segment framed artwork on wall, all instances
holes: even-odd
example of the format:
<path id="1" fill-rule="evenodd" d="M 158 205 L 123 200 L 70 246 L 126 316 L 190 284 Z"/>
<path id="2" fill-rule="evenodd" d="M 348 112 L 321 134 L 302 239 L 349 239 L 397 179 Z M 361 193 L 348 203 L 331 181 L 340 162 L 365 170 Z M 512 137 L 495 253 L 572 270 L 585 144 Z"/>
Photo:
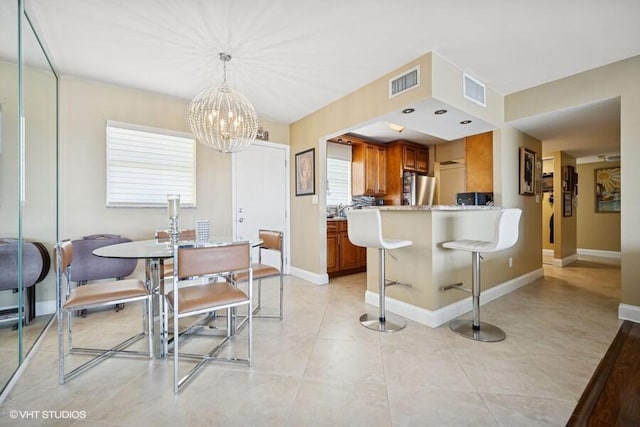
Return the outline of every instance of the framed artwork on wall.
<path id="1" fill-rule="evenodd" d="M 620 177 L 620 167 L 613 167 L 609 168 L 605 168 L 595 169 L 595 202 L 596 200 L 595 212 L 602 213 L 620 212 L 621 206 Z"/>
<path id="2" fill-rule="evenodd" d="M 524 195 L 535 195 L 536 175 L 536 153 L 524 147 L 520 147 L 519 176 L 519 194 Z"/>
<path id="3" fill-rule="evenodd" d="M 315 194 L 315 149 L 314 148 L 298 153 L 295 156 L 296 186 L 296 196 L 311 195 Z"/>
<path id="4" fill-rule="evenodd" d="M 563 192 L 563 202 L 562 200 L 563 215 L 564 217 L 568 217 L 572 216 L 572 193 L 570 192 Z"/>

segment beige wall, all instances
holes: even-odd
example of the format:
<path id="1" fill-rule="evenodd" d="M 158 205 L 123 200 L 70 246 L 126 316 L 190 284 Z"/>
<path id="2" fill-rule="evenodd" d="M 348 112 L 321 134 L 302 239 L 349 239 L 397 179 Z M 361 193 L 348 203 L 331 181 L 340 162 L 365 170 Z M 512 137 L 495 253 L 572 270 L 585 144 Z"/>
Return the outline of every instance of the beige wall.
<path id="1" fill-rule="evenodd" d="M 620 162 L 598 162 L 596 163 L 587 163 L 577 165 L 577 172 L 579 177 L 577 229 L 577 245 L 578 249 L 584 249 L 619 252 L 621 247 L 620 223 L 621 213 L 597 213 L 595 210 L 595 170 L 601 168 L 608 168 L 620 166 Z"/>
<path id="2" fill-rule="evenodd" d="M 619 96 L 621 100 L 621 178 L 622 182 L 621 195 L 623 202 L 621 222 L 622 294 L 621 302 L 626 305 L 640 307 L 640 284 L 637 279 L 640 275 L 640 231 L 637 224 L 640 213 L 640 194 L 633 183 L 640 182 L 640 169 L 634 166 L 640 158 L 640 120 L 640 79 L 640 55 L 629 59 L 598 68 L 542 85 L 507 96 L 505 107 L 506 120 L 514 120 Z M 630 163 L 632 167 L 624 167 L 625 160 Z"/>

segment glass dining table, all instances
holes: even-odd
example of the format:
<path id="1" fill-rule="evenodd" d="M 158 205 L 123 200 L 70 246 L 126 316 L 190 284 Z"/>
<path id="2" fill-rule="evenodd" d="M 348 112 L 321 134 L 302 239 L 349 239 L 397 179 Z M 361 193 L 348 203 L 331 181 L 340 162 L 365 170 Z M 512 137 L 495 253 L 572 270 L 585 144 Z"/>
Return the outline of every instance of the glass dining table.
<path id="1" fill-rule="evenodd" d="M 147 240 L 127 242 L 101 247 L 94 250 L 93 254 L 100 257 L 111 258 L 141 259 L 145 261 L 145 283 L 147 287 L 153 294 L 153 310 L 154 314 L 152 336 L 154 348 L 154 354 L 159 358 L 166 358 L 168 351 L 168 332 L 163 329 L 163 317 L 167 315 L 164 311 L 165 304 L 162 303 L 160 289 L 164 261 L 173 258 L 173 245 L 167 241 L 152 240 Z M 210 244 L 218 244 L 223 245 L 236 241 L 229 237 L 212 236 L 209 241 Z M 252 247 L 259 246 L 263 242 L 251 240 Z M 178 244 L 195 244 L 195 241 L 179 241 Z"/>

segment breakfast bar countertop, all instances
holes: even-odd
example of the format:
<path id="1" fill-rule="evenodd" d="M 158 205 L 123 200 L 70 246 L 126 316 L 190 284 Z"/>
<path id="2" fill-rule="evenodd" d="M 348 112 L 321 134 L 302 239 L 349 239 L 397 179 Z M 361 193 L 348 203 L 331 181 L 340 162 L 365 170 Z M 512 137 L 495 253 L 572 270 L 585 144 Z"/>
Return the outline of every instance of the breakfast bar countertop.
<path id="1" fill-rule="evenodd" d="M 479 210 L 500 210 L 502 207 L 489 205 L 388 205 L 384 206 L 374 206 L 381 210 L 395 210 L 402 211 L 400 210 L 415 211 L 456 211 Z"/>

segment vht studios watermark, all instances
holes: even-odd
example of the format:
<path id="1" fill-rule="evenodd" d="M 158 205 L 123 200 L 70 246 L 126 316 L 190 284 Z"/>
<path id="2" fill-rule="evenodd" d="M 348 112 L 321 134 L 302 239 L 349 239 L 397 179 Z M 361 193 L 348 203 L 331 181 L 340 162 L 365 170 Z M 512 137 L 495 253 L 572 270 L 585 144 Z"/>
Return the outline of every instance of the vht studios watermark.
<path id="1" fill-rule="evenodd" d="M 18 420 L 22 419 L 27 420 L 48 420 L 69 419 L 73 420 L 82 419 L 86 419 L 87 415 L 86 411 L 68 410 L 16 410 L 14 409 L 9 411 L 9 416 L 11 419 Z"/>

